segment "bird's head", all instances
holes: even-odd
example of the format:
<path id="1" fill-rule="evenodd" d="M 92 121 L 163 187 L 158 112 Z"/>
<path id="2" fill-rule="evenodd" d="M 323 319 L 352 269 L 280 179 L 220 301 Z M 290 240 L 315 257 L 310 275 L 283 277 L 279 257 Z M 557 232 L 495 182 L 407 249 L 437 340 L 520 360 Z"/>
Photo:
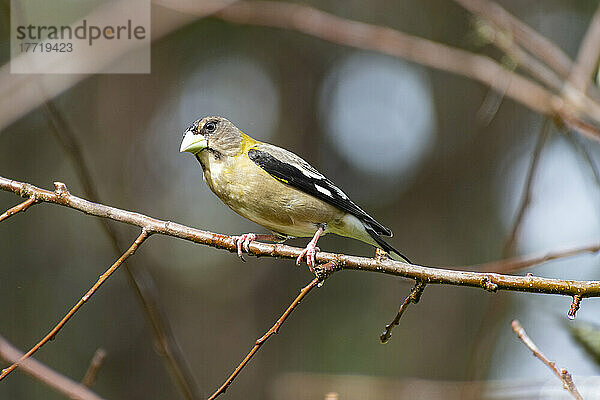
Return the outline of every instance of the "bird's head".
<path id="1" fill-rule="evenodd" d="M 180 152 L 188 152 L 196 155 L 204 150 L 208 150 L 230 156 L 235 156 L 241 152 L 243 143 L 242 133 L 235 125 L 223 117 L 213 116 L 209 116 L 195 121 L 187 128 L 183 135 Z"/>

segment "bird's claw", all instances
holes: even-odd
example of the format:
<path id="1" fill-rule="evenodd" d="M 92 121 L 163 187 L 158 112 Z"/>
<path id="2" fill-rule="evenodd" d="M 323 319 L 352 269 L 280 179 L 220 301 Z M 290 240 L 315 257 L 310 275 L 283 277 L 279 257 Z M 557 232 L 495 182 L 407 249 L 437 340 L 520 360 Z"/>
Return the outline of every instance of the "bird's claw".
<path id="1" fill-rule="evenodd" d="M 316 263 L 316 254 L 321 249 L 311 242 L 307 246 L 300 254 L 297 259 L 296 264 L 299 265 L 304 257 L 306 257 L 306 261 L 310 271 L 314 274 Z"/>
<path id="2" fill-rule="evenodd" d="M 249 243 L 256 240 L 256 234 L 252 233 L 246 233 L 248 234 L 243 234 L 239 236 L 233 236 L 233 241 L 237 248 L 237 253 L 241 260 L 244 261 L 242 250 L 243 248 L 247 252 L 249 252 Z"/>

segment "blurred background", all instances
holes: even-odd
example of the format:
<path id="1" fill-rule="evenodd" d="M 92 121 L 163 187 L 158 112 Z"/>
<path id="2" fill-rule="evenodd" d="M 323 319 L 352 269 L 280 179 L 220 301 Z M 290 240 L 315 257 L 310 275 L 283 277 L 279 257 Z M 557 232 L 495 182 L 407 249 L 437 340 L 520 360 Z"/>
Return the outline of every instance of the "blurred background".
<path id="1" fill-rule="evenodd" d="M 152 42 L 151 74 L 92 75 L 55 97 L 54 104 L 74 132 L 102 203 L 224 234 L 264 231 L 231 211 L 213 195 L 203 181 L 201 167 L 191 155 L 178 153 L 182 132 L 195 119 L 209 115 L 223 115 L 251 136 L 286 148 L 302 156 L 340 186 L 352 199 L 395 232 L 391 243 L 419 265 L 468 266 L 513 255 L 537 253 L 595 242 L 600 236 L 599 188 L 580 147 L 588 148 L 594 160 L 599 153 L 598 145 L 576 135 L 574 140 L 553 126 L 540 156 L 531 202 L 511 254 L 502 254 L 523 194 L 525 178 L 545 118 L 473 81 L 380 54 L 337 45 L 289 30 L 233 24 L 209 17 L 193 20 Z M 261 350 L 222 398 L 238 399 L 313 399 L 335 391 L 344 399 L 411 398 L 423 388 L 433 388 L 425 398 L 448 398 L 451 388 L 469 381 L 545 382 L 563 396 L 558 380 L 516 339 L 509 322 L 516 317 L 544 352 L 578 379 L 599 374 L 593 356 L 577 344 L 569 328 L 578 322 L 598 323 L 599 301 L 586 300 L 573 323 L 565 318 L 571 298 L 502 292 L 491 294 L 477 289 L 430 285 L 418 305 L 407 310 L 388 345 L 379 344 L 379 335 L 413 285 L 411 281 L 375 274 L 341 271 L 308 296 L 283 327 Z M 131 259 L 131 269 L 146 268 L 154 279 L 160 303 L 204 398 L 213 392 L 312 277 L 305 265 L 297 269 L 292 261 L 249 257 L 243 264 L 234 254 L 155 234 Z M 35 207 L 0 224 L 0 334 L 22 350 L 28 349 L 54 325 L 116 258 L 110 240 L 96 219 L 69 209 L 46 204 Z M 153 334 L 123 270 L 119 270 L 36 358 L 77 381 L 82 377 L 96 348 L 102 347 L 108 354 L 92 390 L 109 399 L 173 399 L 181 397 L 156 349 Z M 390 27 L 410 34 L 500 58 L 477 34 L 477 20 L 455 3 L 445 0 L 401 1 L 308 1 L 302 2 L 341 17 Z M 75 164 L 56 136 L 44 108 L 36 108 L 0 132 L 0 175 L 51 189 L 53 181 L 65 182 L 73 194 L 86 197 Z M 598 2 L 539 2 L 504 1 L 499 3 L 574 57 Z M 587 254 L 523 271 L 551 278 L 600 280 L 598 256 Z M 63 397 L 17 370 L 0 385 L 1 399 L 58 399 Z M 372 256 L 374 249 L 353 240 L 327 236 L 318 243 L 324 251 Z M 9 7 L 4 3 L 0 28 L 0 59 L 9 62 Z M 153 4 L 152 21 L 182 17 L 180 11 Z M 137 228 L 110 223 L 130 243 L 138 234 Z M 20 201 L 14 194 L 1 192 L 0 209 L 6 210 Z M 303 247 L 307 239 L 297 239 L 289 243 Z"/>

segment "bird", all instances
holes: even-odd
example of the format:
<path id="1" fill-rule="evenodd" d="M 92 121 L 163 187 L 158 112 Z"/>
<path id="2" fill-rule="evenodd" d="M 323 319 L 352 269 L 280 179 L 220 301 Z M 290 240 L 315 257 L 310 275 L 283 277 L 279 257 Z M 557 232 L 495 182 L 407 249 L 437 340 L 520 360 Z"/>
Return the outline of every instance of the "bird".
<path id="1" fill-rule="evenodd" d="M 295 237 L 313 237 L 295 261 L 299 266 L 304 257 L 312 273 L 316 265 L 317 243 L 321 236 L 330 233 L 355 239 L 398 255 L 406 262 L 411 263 L 405 256 L 385 241 L 382 236 L 392 237 L 392 231 L 378 222 L 357 205 L 338 187 L 301 157 L 285 149 L 256 140 L 244 133 L 228 120 L 219 116 L 207 116 L 196 120 L 184 130 L 180 151 L 193 154 L 202 167 L 204 179 L 211 191 L 236 213 L 270 230 L 274 234 L 262 234 L 248 233 L 233 237 L 239 257 L 243 260 L 242 249 L 248 252 L 250 242 L 257 240 L 280 242 Z"/>

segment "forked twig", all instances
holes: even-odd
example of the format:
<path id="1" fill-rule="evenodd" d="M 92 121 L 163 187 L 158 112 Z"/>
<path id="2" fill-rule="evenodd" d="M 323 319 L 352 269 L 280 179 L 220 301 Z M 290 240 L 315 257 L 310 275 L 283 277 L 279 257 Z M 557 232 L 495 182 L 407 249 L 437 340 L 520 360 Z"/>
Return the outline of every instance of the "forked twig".
<path id="1" fill-rule="evenodd" d="M 4 379 L 9 374 L 18 367 L 21 362 L 29 357 L 42 347 L 46 343 L 54 338 L 60 330 L 69 320 L 89 299 L 96 291 L 128 257 L 134 254 L 137 249 L 150 235 L 148 231 L 142 228 L 142 231 L 135 241 L 123 255 L 104 273 L 90 289 L 50 332 L 26 353 L 19 361 L 15 362 L 9 367 L 4 369 L 0 374 L 0 380 Z"/>
<path id="2" fill-rule="evenodd" d="M 380 336 L 381 343 L 387 343 L 391 337 L 393 328 L 399 324 L 400 319 L 404 312 L 408 307 L 410 303 L 418 303 L 426 285 L 423 281 L 417 281 L 414 286 L 410 293 L 405 299 L 401 305 L 395 317 L 390 324 L 386 324 L 384 332 Z"/>
<path id="3" fill-rule="evenodd" d="M 583 400 L 583 398 L 575 386 L 571 376 L 566 369 L 559 369 L 554 362 L 549 360 L 539 349 L 533 341 L 529 337 L 524 330 L 518 320 L 513 320 L 511 324 L 513 330 L 526 347 L 530 349 L 535 357 L 537 358 L 550 368 L 563 384 L 564 389 L 568 391 L 575 399 Z"/>

